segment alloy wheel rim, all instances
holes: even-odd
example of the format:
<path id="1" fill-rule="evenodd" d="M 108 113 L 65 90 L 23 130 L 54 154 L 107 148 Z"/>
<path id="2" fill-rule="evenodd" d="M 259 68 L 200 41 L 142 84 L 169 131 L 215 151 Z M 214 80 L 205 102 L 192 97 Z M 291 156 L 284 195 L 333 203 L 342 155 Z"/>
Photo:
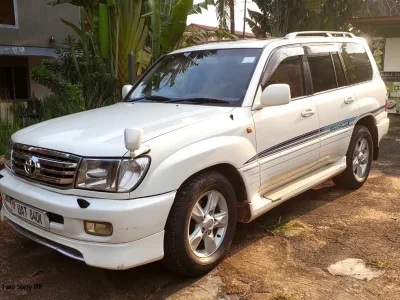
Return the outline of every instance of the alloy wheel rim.
<path id="1" fill-rule="evenodd" d="M 205 258 L 209 257 L 217 251 L 221 245 L 226 233 L 228 224 L 228 208 L 227 203 L 223 195 L 217 191 L 212 190 L 199 197 L 194 206 L 191 213 L 191 217 L 189 222 L 188 235 L 189 246 L 192 252 L 197 256 L 201 258 Z"/>
<path id="2" fill-rule="evenodd" d="M 356 144 L 353 156 L 353 171 L 356 179 L 361 182 L 365 179 L 365 177 L 369 161 L 369 147 L 368 142 L 365 138 L 361 137 Z"/>

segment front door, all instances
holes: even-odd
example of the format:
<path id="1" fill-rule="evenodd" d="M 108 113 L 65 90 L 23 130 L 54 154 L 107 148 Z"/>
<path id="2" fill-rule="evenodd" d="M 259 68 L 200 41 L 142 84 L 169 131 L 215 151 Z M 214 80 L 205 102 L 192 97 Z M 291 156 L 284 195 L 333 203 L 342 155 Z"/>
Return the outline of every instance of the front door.
<path id="1" fill-rule="evenodd" d="M 292 99 L 289 104 L 280 106 L 268 107 L 252 111 L 256 130 L 257 149 L 258 155 L 251 160 L 257 160 L 260 166 L 261 194 L 280 186 L 310 171 L 310 169 L 318 164 L 320 147 L 319 138 L 319 131 L 318 108 L 312 97 L 308 97 L 308 86 L 306 82 L 305 72 L 306 62 L 303 47 L 290 47 L 275 51 L 268 63 L 262 78 L 258 93 L 253 107 L 256 107 L 260 100 L 261 90 L 272 84 L 282 83 L 290 85 Z"/>

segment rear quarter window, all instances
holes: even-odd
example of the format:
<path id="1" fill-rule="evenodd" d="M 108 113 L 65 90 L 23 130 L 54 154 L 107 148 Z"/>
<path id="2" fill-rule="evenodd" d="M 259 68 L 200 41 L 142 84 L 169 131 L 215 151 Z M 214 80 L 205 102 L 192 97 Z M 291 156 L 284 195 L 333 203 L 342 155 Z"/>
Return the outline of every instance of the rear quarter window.
<path id="1" fill-rule="evenodd" d="M 349 85 L 357 84 L 368 81 L 372 80 L 373 71 L 371 63 L 367 54 L 363 46 L 359 44 L 351 43 L 343 43 L 340 48 L 347 75 Z"/>

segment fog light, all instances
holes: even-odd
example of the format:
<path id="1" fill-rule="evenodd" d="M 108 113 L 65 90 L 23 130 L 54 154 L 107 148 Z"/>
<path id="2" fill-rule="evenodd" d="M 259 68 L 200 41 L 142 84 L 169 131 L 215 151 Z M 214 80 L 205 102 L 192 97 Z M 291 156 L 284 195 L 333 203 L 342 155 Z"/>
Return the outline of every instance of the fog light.
<path id="1" fill-rule="evenodd" d="M 113 228 L 111 224 L 110 223 L 102 222 L 88 221 L 84 221 L 84 228 L 86 233 L 91 235 L 102 236 L 110 236 L 112 233 L 113 232 Z"/>

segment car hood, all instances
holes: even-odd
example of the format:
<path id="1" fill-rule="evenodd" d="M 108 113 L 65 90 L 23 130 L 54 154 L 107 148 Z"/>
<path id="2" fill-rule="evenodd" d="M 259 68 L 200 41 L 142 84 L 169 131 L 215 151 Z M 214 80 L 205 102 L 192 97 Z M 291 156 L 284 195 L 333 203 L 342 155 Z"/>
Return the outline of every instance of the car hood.
<path id="1" fill-rule="evenodd" d="M 124 141 L 124 130 L 129 127 L 142 128 L 144 132 L 144 142 L 148 141 L 156 137 L 203 120 L 231 111 L 233 107 L 222 107 L 198 105 L 184 105 L 160 103 L 120 103 L 110 106 L 71 115 L 43 122 L 19 131 L 12 136 L 14 142 L 39 147 L 75 154 L 87 157 L 116 157 L 123 156 L 126 152 Z"/>

